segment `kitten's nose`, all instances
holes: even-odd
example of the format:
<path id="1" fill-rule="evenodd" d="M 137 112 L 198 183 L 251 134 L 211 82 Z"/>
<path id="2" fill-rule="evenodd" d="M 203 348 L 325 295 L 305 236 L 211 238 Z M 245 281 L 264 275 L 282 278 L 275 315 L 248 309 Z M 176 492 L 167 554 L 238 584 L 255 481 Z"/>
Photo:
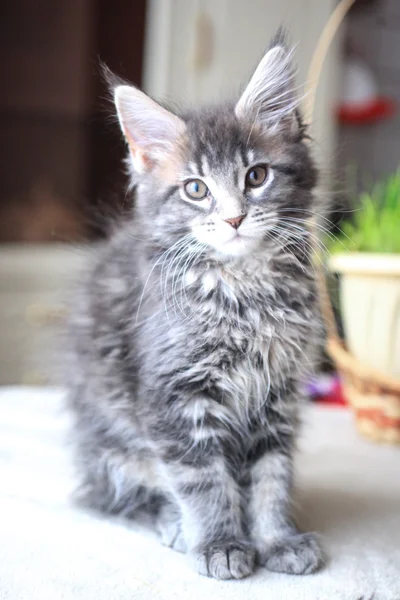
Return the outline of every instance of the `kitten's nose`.
<path id="1" fill-rule="evenodd" d="M 226 219 L 224 221 L 231 225 L 234 229 L 238 229 L 241 223 L 244 219 L 246 215 L 242 215 L 234 218 Z"/>

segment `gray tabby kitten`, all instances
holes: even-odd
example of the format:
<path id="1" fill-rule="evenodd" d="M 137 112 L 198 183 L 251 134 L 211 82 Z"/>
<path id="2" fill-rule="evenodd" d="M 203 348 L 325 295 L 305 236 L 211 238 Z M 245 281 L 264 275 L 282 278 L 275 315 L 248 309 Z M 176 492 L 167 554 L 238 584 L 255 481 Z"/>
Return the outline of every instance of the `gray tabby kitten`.
<path id="1" fill-rule="evenodd" d="M 129 148 L 129 161 L 136 200 L 131 220 L 117 229 L 98 255 L 70 324 L 75 359 L 70 381 L 69 401 L 75 415 L 75 434 L 86 502 L 98 509 L 131 517 L 149 510 L 166 545 L 190 554 L 199 573 L 220 579 L 241 578 L 251 574 L 256 562 L 274 571 L 301 574 L 314 572 L 324 561 L 315 536 L 298 532 L 291 516 L 292 465 L 302 382 L 309 368 L 319 324 L 314 277 L 306 221 L 314 207 L 311 191 L 316 179 L 294 93 L 294 78 L 290 55 L 280 34 L 260 63 L 238 103 L 175 115 L 132 86 L 116 85 L 114 95 L 119 120 Z"/>

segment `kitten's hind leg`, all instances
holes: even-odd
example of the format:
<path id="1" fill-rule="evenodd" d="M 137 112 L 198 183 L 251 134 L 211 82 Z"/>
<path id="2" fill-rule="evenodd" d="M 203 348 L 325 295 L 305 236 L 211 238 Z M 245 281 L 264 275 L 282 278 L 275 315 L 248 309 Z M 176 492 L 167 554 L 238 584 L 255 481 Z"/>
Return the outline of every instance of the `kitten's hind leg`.
<path id="1" fill-rule="evenodd" d="M 122 516 L 126 518 L 134 518 L 139 510 L 143 510 L 156 514 L 165 499 L 159 484 L 152 458 L 138 453 L 125 453 L 117 448 L 111 449 L 97 446 L 94 452 L 89 452 L 86 445 L 86 453 L 82 451 L 78 453 L 79 460 L 78 467 L 82 476 L 82 482 L 77 491 L 75 498 L 79 504 L 98 511 Z"/>
<path id="2" fill-rule="evenodd" d="M 160 536 L 162 544 L 179 552 L 185 553 L 187 548 L 182 529 L 182 523 L 181 512 L 177 504 L 166 500 L 162 504 L 157 514 L 156 521 L 156 528 Z"/>

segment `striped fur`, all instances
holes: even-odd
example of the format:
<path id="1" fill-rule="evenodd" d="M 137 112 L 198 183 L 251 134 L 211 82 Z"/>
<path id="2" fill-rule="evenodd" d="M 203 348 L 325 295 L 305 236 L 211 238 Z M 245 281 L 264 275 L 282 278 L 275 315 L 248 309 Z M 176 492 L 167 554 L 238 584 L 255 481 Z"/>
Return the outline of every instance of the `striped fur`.
<path id="1" fill-rule="evenodd" d="M 272 49 L 238 104 L 173 115 L 136 90 L 118 88 L 115 94 L 118 112 L 129 147 L 136 197 L 131 219 L 119 226 L 101 250 L 78 296 L 70 328 L 72 351 L 69 402 L 75 416 L 74 432 L 82 480 L 81 493 L 86 502 L 97 509 L 134 518 L 144 509 L 152 513 L 164 544 L 190 553 L 198 572 L 222 579 L 244 577 L 252 572 L 256 560 L 274 570 L 296 573 L 313 572 L 322 562 L 322 554 L 313 536 L 298 533 L 291 517 L 292 459 L 297 429 L 302 382 L 312 365 L 320 327 L 307 221 L 315 208 L 312 192 L 317 177 L 292 103 L 283 116 L 273 113 L 274 124 L 282 118 L 281 126 L 271 128 L 256 104 L 285 98 L 275 78 L 269 87 L 270 70 L 265 68 L 271 61 L 286 90 L 292 83 L 290 62 L 284 46 Z M 185 194 L 185 181 L 195 178 L 205 183 L 210 193 L 198 202 Z M 250 188 L 245 175 L 258 164 L 266 165 L 267 175 L 261 187 Z M 226 221 L 246 215 L 237 229 Z"/>

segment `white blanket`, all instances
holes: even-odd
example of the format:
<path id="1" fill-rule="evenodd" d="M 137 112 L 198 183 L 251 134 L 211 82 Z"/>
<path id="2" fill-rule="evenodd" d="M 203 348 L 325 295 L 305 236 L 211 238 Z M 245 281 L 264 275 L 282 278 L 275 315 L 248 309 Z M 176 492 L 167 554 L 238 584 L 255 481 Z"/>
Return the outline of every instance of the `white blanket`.
<path id="1" fill-rule="evenodd" d="M 0 600 L 225 600 L 400 600 L 400 449 L 376 445 L 363 440 L 356 434 L 350 413 L 345 409 L 311 407 L 307 414 L 297 462 L 297 481 L 300 518 L 303 526 L 321 532 L 331 561 L 322 572 L 309 576 L 291 576 L 275 574 L 260 568 L 252 577 L 241 581 L 219 582 L 199 576 L 189 566 L 186 557 L 161 546 L 149 532 L 142 527 L 86 513 L 74 507 L 69 499 L 74 483 L 69 450 L 65 443 L 68 417 L 62 410 L 62 392 L 50 389 L 4 388 L 0 392 Z"/>

